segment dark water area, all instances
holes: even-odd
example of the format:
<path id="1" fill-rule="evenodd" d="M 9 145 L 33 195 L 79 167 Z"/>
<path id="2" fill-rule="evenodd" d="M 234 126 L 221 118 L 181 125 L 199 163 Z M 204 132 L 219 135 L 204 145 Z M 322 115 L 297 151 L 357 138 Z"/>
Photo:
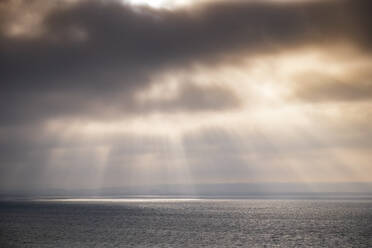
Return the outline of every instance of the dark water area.
<path id="1" fill-rule="evenodd" d="M 319 200 L 315 199 L 236 199 L 232 200 L 214 199 L 145 199 L 86 200 L 64 201 L 0 201 L 0 248 L 13 247 L 372 247 L 372 201 L 356 199 Z"/>

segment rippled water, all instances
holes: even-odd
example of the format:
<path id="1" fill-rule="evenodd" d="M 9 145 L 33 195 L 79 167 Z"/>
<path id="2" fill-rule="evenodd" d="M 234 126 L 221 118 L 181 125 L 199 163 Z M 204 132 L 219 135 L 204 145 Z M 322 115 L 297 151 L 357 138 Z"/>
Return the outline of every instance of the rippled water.
<path id="1" fill-rule="evenodd" d="M 372 200 L 252 200 L 197 200 L 183 199 L 172 200 L 131 199 L 123 200 L 90 201 L 86 200 L 64 201 L 0 202 L 0 247 L 372 247 Z"/>

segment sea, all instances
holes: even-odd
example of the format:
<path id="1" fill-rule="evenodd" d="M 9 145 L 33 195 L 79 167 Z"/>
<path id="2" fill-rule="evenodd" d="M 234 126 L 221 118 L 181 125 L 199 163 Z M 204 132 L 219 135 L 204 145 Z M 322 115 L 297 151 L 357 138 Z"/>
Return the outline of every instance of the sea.
<path id="1" fill-rule="evenodd" d="M 0 201 L 0 247 L 33 247 L 37 248 L 56 247 L 175 247 L 335 247 L 372 247 L 372 198 L 299 198 L 295 199 L 277 198 L 218 199 L 204 198 L 168 198 L 135 197 L 109 199 L 105 198 L 73 199 L 46 199 L 4 200 Z"/>

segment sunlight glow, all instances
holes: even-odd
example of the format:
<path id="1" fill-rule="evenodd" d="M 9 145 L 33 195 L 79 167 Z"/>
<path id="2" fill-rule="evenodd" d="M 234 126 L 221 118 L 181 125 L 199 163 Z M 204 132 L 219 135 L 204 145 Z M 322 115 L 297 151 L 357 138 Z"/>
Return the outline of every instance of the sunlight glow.
<path id="1" fill-rule="evenodd" d="M 293 88 L 311 73 L 322 73 L 347 79 L 348 73 L 356 68 L 362 67 L 371 61 L 339 61 L 335 58 L 312 49 L 289 53 L 248 59 L 240 64 L 231 66 L 196 66 L 191 68 L 168 71 L 157 77 L 153 77 L 149 87 L 135 97 L 139 104 L 154 103 L 160 105 L 167 101 L 176 103 L 183 85 L 189 83 L 203 87 L 228 87 L 242 102 L 240 107 L 223 110 L 205 109 L 201 111 L 190 111 L 182 109 L 178 111 L 160 111 L 146 112 L 139 116 L 104 120 L 86 120 L 56 119 L 48 121 L 45 125 L 45 130 L 51 134 L 58 134 L 66 143 L 79 137 L 80 142 L 111 145 L 109 140 L 118 137 L 128 137 L 135 136 L 139 139 L 158 138 L 167 140 L 161 144 L 165 147 L 163 152 L 157 152 L 156 143 L 150 147 L 156 152 L 145 152 L 127 163 L 134 163 L 133 171 L 136 183 L 146 183 L 152 179 L 157 182 L 195 183 L 184 145 L 184 136 L 210 129 L 225 130 L 234 134 L 234 138 L 248 139 L 246 146 L 240 148 L 247 153 L 242 161 L 247 164 L 264 161 L 279 171 L 274 177 L 255 175 L 256 180 L 288 181 L 288 174 L 291 173 L 291 180 L 304 182 L 323 181 L 349 181 L 368 180 L 368 173 L 362 173 L 369 163 L 365 159 L 365 152 L 359 155 L 349 154 L 345 157 L 346 153 L 339 149 L 330 150 L 330 139 L 340 139 L 330 134 L 329 129 L 334 129 L 334 123 L 342 123 L 346 110 L 339 104 L 325 103 L 319 106 L 292 98 Z M 103 167 L 111 162 L 105 160 L 110 149 L 104 146 L 91 149 L 92 154 L 96 154 Z M 50 163 L 68 158 L 68 151 L 54 150 Z M 262 139 L 264 144 L 249 144 L 249 137 Z M 263 156 L 266 149 L 275 151 L 270 157 Z M 358 161 L 360 165 L 352 167 L 352 161 Z M 308 161 L 303 161 L 301 153 L 305 157 L 309 157 Z M 343 139 L 354 139 L 351 134 Z M 307 147 L 315 147 L 309 152 Z M 288 154 L 288 149 L 296 152 Z M 155 174 L 160 175 L 155 179 L 153 178 Z M 55 168 L 61 167 L 56 163 Z M 355 112 L 352 108 L 349 112 Z"/>
<path id="2" fill-rule="evenodd" d="M 186 6 L 187 5 L 192 4 L 193 0 L 124 0 L 124 2 L 127 2 L 134 5 L 147 6 L 151 7 L 152 8 L 165 8 L 170 9 L 182 6 Z"/>
<path id="3" fill-rule="evenodd" d="M 121 0 L 125 3 L 129 3 L 135 5 L 144 6 L 148 6 L 152 8 L 161 8 L 170 9 L 187 6 L 194 4 L 206 3 L 215 2 L 225 2 L 223 1 L 229 2 L 233 1 L 238 2 L 242 0 Z M 314 1 L 325 1 L 323 0 L 246 0 L 244 1 L 257 2 L 261 2 L 265 1 L 266 2 L 285 3 L 292 2 L 297 3 L 295 2 Z M 328 0 L 331 1 L 333 0 Z"/>
<path id="4" fill-rule="evenodd" d="M 247 127 L 248 123 L 257 123 L 264 126 L 268 123 L 278 126 L 285 126 L 289 123 L 302 122 L 304 113 L 312 109 L 305 105 L 290 98 L 291 90 L 297 82 L 298 77 L 301 73 L 310 71 L 334 74 L 341 74 L 347 72 L 349 67 L 353 67 L 358 62 L 339 63 L 313 50 L 306 50 L 290 54 L 268 57 L 256 58 L 243 63 L 239 66 L 227 67 L 195 67 L 191 74 L 189 70 L 171 71 L 155 79 L 150 88 L 137 95 L 137 100 L 141 103 L 172 100 L 179 94 L 180 85 L 187 82 L 205 86 L 229 86 L 232 91 L 242 102 L 242 107 L 234 109 L 228 109 L 222 114 L 213 111 L 197 112 L 151 112 L 139 117 L 102 121 L 66 120 L 52 120 L 47 123 L 47 129 L 53 132 L 63 133 L 67 136 L 83 135 L 87 137 L 93 136 L 121 134 L 129 133 L 139 135 L 161 135 L 177 139 L 187 132 L 210 126 L 218 126 L 239 129 L 243 126 Z M 331 106 L 323 105 L 322 114 L 333 116 L 340 112 Z"/>

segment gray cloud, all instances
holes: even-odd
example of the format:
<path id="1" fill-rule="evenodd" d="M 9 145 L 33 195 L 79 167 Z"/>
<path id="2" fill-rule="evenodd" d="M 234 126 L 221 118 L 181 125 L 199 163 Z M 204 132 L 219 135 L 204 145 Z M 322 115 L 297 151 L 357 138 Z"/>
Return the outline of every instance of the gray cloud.
<path id="1" fill-rule="evenodd" d="M 104 115 L 121 111 L 124 116 L 129 109 L 138 109 L 132 95 L 151 85 L 154 74 L 195 63 L 216 63 L 223 61 L 224 56 L 273 52 L 280 49 L 307 44 L 328 44 L 340 41 L 348 41 L 363 49 L 369 49 L 371 37 L 369 30 L 370 17 L 367 10 L 371 8 L 370 1 L 363 0 L 351 1 L 334 1 L 293 3 L 223 2 L 200 6 L 192 10 L 157 10 L 146 8 L 134 8 L 115 1 L 95 1 L 82 1 L 64 6 L 63 2 L 47 11 L 41 23 L 43 32 L 33 37 L 5 35 L 5 28 L 14 18 L 2 18 L 3 31 L 0 35 L 0 49 L 1 101 L 2 123 L 13 123 L 43 119 L 63 115 L 95 116 L 99 112 Z M 176 100 L 181 110 L 211 110 L 236 106 L 218 96 L 212 102 L 208 100 L 217 90 L 207 91 L 200 89 L 198 102 L 193 107 L 183 99 Z M 170 109 L 168 104 L 156 104 L 160 111 L 166 111 Z"/>
<path id="2" fill-rule="evenodd" d="M 210 110 L 217 111 L 226 109 L 230 109 L 238 107 L 241 103 L 241 101 L 236 95 L 233 91 L 226 87 L 216 86 L 199 86 L 195 84 L 191 83 L 184 83 L 178 91 L 175 97 L 168 99 L 160 99 L 147 101 L 140 105 L 137 111 L 153 111 L 157 110 L 164 111 L 191 111 L 193 112 Z"/>
<path id="3" fill-rule="evenodd" d="M 359 70 L 352 72 L 348 72 L 347 75 L 335 76 L 329 75 L 325 73 L 320 73 L 318 72 L 301 74 L 296 77 L 296 86 L 293 94 L 295 98 L 311 102 L 337 102 L 372 101 L 372 75 L 370 70 Z"/>

